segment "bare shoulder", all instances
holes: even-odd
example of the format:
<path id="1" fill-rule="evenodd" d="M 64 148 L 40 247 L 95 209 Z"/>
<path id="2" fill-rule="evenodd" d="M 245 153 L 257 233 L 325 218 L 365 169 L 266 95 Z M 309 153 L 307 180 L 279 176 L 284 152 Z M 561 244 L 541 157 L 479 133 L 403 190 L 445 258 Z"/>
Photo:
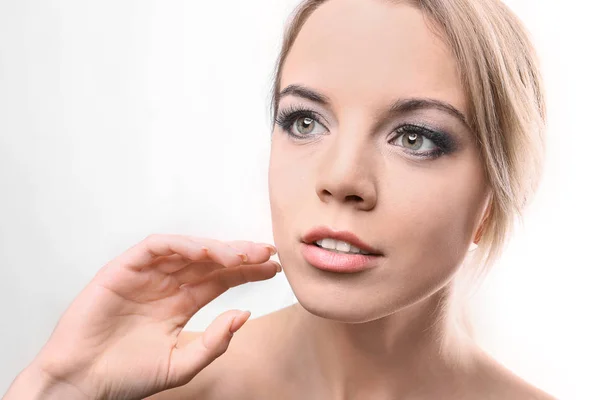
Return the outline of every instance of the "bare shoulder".
<path id="1" fill-rule="evenodd" d="M 215 399 L 228 400 L 279 398 L 306 398 L 301 395 L 302 387 L 294 386 L 294 382 L 279 378 L 294 374 L 282 367 L 281 344 L 287 341 L 277 340 L 283 335 L 283 328 L 288 324 L 290 313 L 288 307 L 266 315 L 248 320 L 233 337 L 227 351 L 197 375 L 186 385 L 159 393 L 146 399 L 153 400 L 211 400 Z M 485 352 L 481 351 L 471 372 L 457 381 L 455 394 L 462 400 L 559 400 L 529 383 L 505 367 Z M 185 331 L 180 334 L 180 343 L 184 345 L 200 336 L 202 332 Z M 443 398 L 449 398 L 446 392 L 440 394 Z"/>
<path id="2" fill-rule="evenodd" d="M 474 375 L 473 387 L 477 388 L 477 398 L 483 398 L 497 400 L 511 399 L 520 400 L 559 400 L 528 382 L 511 371 L 499 362 L 483 352 L 478 363 L 479 367 Z"/>

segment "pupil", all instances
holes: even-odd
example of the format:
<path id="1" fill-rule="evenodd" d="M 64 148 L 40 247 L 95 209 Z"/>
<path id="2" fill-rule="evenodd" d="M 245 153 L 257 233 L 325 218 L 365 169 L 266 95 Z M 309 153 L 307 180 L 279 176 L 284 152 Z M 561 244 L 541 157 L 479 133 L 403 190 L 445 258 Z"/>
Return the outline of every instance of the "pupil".
<path id="1" fill-rule="evenodd" d="M 308 131 L 312 123 L 312 119 L 308 118 L 304 118 L 300 120 L 301 124 L 299 128 L 299 129 L 302 133 L 305 129 Z"/>
<path id="2" fill-rule="evenodd" d="M 423 139 L 418 133 L 410 133 L 406 134 L 406 132 L 402 140 L 404 146 L 410 148 L 414 150 L 418 150 L 422 145 Z"/>

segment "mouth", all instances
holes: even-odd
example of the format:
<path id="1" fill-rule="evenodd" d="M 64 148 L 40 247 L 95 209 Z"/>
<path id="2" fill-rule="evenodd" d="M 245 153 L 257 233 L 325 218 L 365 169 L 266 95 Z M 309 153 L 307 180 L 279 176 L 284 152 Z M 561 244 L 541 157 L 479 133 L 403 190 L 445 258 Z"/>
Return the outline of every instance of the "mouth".
<path id="1" fill-rule="evenodd" d="M 322 249 L 336 253 L 345 254 L 350 254 L 375 255 L 363 250 L 346 242 L 340 241 L 335 240 L 330 238 L 325 238 L 312 243 L 310 244 Z"/>
<path id="2" fill-rule="evenodd" d="M 325 250 L 335 253 L 350 255 L 377 256 L 383 256 L 382 252 L 362 240 L 354 233 L 347 231 L 336 231 L 325 226 L 319 226 L 307 232 L 302 238 L 302 242 L 308 245 L 312 245 Z"/>
<path id="3" fill-rule="evenodd" d="M 324 242 L 320 245 L 316 243 L 301 243 L 300 252 L 308 264 L 320 270 L 337 273 L 355 273 L 374 268 L 381 264 L 382 257 L 371 253 L 363 254 L 365 252 L 356 252 L 333 249 L 327 249 L 325 246 L 328 240 L 324 238 Z"/>

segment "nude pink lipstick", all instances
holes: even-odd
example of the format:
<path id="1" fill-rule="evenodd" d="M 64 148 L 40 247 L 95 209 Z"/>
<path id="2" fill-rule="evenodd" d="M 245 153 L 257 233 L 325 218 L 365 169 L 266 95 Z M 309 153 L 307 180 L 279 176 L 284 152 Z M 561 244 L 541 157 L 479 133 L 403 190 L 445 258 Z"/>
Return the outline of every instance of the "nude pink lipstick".
<path id="1" fill-rule="evenodd" d="M 324 226 L 319 226 L 309 231 L 302 236 L 301 253 L 307 262 L 316 268 L 332 272 L 353 273 L 376 267 L 380 263 L 383 253 L 374 247 L 366 243 L 353 233 L 348 231 L 336 231 Z M 348 243 L 369 254 L 355 254 L 340 252 L 319 247 L 315 242 L 326 238 L 340 240 Z"/>

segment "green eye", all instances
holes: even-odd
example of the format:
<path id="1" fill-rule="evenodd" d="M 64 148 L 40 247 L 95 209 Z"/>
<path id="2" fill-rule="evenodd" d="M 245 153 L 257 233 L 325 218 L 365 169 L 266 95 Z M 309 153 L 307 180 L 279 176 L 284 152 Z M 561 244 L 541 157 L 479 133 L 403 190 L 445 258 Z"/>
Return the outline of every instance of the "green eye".
<path id="1" fill-rule="evenodd" d="M 307 117 L 301 117 L 296 120 L 295 125 L 295 126 L 299 133 L 303 135 L 308 134 L 314 129 L 314 126 L 316 121 L 314 119 Z"/>
<path id="2" fill-rule="evenodd" d="M 413 132 L 406 132 L 397 137 L 396 141 L 400 142 L 400 146 L 408 150 L 416 152 L 427 152 L 434 151 L 438 148 L 433 141 L 426 137 L 422 134 Z"/>
<path id="3" fill-rule="evenodd" d="M 407 148 L 411 150 L 420 150 L 424 142 L 423 136 L 420 135 L 416 133 L 412 133 L 406 134 L 406 133 L 402 135 L 402 145 Z"/>
<path id="4" fill-rule="evenodd" d="M 401 148 L 403 151 L 411 156 L 427 159 L 434 159 L 442 155 L 451 153 L 458 147 L 451 136 L 443 132 L 426 128 L 415 124 L 405 124 L 394 130 L 395 136 L 389 143 Z"/>

